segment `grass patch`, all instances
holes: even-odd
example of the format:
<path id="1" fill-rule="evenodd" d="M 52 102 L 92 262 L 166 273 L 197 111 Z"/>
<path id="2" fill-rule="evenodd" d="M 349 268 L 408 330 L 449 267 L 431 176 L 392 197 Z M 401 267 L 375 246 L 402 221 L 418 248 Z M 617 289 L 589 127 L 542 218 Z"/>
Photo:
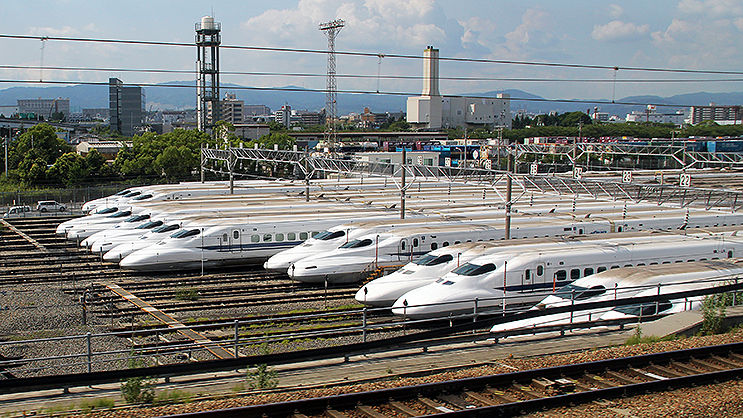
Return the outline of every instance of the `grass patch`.
<path id="1" fill-rule="evenodd" d="M 191 287 L 181 287 L 175 290 L 175 300 L 192 301 L 197 301 L 199 298 L 199 293 L 197 288 Z"/>
<path id="2" fill-rule="evenodd" d="M 629 346 L 641 344 L 647 344 L 659 342 L 664 341 L 671 341 L 679 339 L 679 337 L 675 335 L 671 335 L 662 337 L 654 336 L 646 336 L 642 335 L 641 326 L 638 324 L 633 335 L 625 341 L 624 346 Z"/>
<path id="3" fill-rule="evenodd" d="M 83 400 L 80 404 L 79 408 L 82 412 L 86 413 L 90 413 L 95 410 L 108 409 L 112 409 L 115 405 L 115 400 L 108 398 L 97 398 L 92 400 Z"/>

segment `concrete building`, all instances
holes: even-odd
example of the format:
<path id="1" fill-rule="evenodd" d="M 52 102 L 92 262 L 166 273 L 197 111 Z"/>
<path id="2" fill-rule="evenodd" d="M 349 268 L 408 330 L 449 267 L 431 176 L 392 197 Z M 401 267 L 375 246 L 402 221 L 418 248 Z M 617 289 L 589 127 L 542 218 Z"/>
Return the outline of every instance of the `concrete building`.
<path id="1" fill-rule="evenodd" d="M 683 110 L 673 113 L 664 113 L 658 112 L 656 107 L 653 105 L 648 105 L 644 112 L 634 111 L 630 114 L 626 114 L 625 122 L 634 122 L 639 123 L 646 122 L 667 124 L 671 123 L 677 126 L 681 126 L 684 124 L 685 116 Z"/>
<path id="2" fill-rule="evenodd" d="M 270 107 L 263 105 L 244 105 L 243 108 L 244 117 L 246 120 L 252 117 L 257 116 L 265 116 L 272 115 L 273 113 Z"/>
<path id="3" fill-rule="evenodd" d="M 92 140 L 90 141 L 83 141 L 77 144 L 76 148 L 76 152 L 83 157 L 87 155 L 92 149 L 96 149 L 106 160 L 114 160 L 119 150 L 125 146 L 129 147 L 133 146 L 132 142 Z"/>
<path id="4" fill-rule="evenodd" d="M 499 94 L 494 98 L 442 97 L 439 92 L 439 50 L 429 46 L 424 52 L 424 61 L 423 76 L 424 81 L 422 95 L 418 97 L 409 97 L 407 101 L 407 122 L 417 129 L 435 130 L 443 128 L 501 126 L 510 129 L 511 125 L 510 96 L 506 94 Z"/>
<path id="5" fill-rule="evenodd" d="M 220 102 L 221 108 L 220 116 L 221 120 L 234 124 L 237 124 L 245 122 L 244 115 L 244 101 L 237 99 L 235 93 L 225 93 L 225 99 Z M 210 121 L 212 116 L 211 107 L 211 102 L 207 103 L 208 111 L 208 115 L 207 117 Z"/>
<path id="6" fill-rule="evenodd" d="M 275 112 L 274 117 L 275 122 L 282 124 L 288 128 L 291 126 L 291 119 L 292 113 L 291 106 L 285 105 Z"/>
<path id="7" fill-rule="evenodd" d="M 66 116 L 70 114 L 70 107 L 69 98 L 40 99 L 18 99 L 17 101 L 18 113 L 25 114 L 32 113 L 43 118 L 45 120 L 49 120 L 55 112 L 60 112 Z"/>
<path id="8" fill-rule="evenodd" d="M 117 78 L 109 78 L 109 105 L 110 125 L 111 129 L 119 132 L 122 136 L 131 137 L 141 132 L 144 121 L 146 99 L 145 94 L 142 88 L 138 86 L 124 86 L 122 81 Z"/>
<path id="9" fill-rule="evenodd" d="M 713 103 L 708 106 L 692 106 L 689 120 L 692 125 L 698 124 L 704 121 L 710 120 L 722 125 L 733 124 L 743 124 L 743 106 L 738 105 L 730 106 L 717 105 Z"/>

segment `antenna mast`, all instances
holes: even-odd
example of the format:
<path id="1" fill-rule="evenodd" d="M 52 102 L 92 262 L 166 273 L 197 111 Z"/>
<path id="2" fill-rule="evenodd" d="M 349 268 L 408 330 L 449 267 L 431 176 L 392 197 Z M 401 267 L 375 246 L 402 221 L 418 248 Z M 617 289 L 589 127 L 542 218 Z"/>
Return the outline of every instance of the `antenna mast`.
<path id="1" fill-rule="evenodd" d="M 320 24 L 319 29 L 324 32 L 328 39 L 327 83 L 326 94 L 326 140 L 330 148 L 335 148 L 337 141 L 337 132 L 336 128 L 337 118 L 337 93 L 336 70 L 335 47 L 335 38 L 345 24 L 345 20 L 337 19 L 332 21 Z"/>

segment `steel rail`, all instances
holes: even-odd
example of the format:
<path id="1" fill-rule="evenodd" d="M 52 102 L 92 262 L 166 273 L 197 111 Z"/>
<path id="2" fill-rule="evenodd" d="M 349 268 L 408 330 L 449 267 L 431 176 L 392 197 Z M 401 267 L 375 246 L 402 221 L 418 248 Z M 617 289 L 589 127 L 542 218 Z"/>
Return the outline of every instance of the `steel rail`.
<path id="1" fill-rule="evenodd" d="M 296 414 L 320 414 L 327 410 L 352 409 L 359 405 L 376 405 L 387 404 L 391 400 L 399 401 L 415 399 L 420 397 L 435 398 L 444 393 L 457 393 L 487 388 L 494 388 L 528 383 L 536 379 L 551 379 L 575 378 L 586 374 L 642 367 L 654 364 L 663 364 L 672 361 L 684 361 L 694 358 L 705 358 L 743 352 L 743 342 L 724 345 L 705 347 L 552 367 L 403 387 L 283 402 L 181 414 L 167 415 L 174 418 L 198 417 L 205 418 L 241 417 L 245 418 L 262 417 L 290 417 Z M 662 379 L 601 389 L 597 389 L 489 406 L 463 409 L 456 411 L 446 411 L 446 416 L 457 417 L 508 417 L 520 415 L 525 412 L 587 402 L 592 400 L 621 397 L 696 385 L 714 383 L 740 378 L 743 374 L 743 368 L 734 368 L 728 370 Z"/>

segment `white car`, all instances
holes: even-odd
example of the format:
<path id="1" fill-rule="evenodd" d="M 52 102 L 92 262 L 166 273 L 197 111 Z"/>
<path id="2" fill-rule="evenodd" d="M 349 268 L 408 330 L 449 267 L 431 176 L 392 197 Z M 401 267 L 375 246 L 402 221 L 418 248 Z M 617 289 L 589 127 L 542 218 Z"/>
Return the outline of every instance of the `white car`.
<path id="1" fill-rule="evenodd" d="M 13 218 L 24 217 L 30 215 L 31 211 L 31 207 L 27 205 L 17 206 L 10 207 L 8 211 L 1 216 L 4 218 Z"/>
<path id="2" fill-rule="evenodd" d="M 55 201 L 51 200 L 52 201 L 40 201 L 37 203 L 36 210 L 42 213 L 51 212 L 63 212 L 67 209 L 64 205 Z"/>

